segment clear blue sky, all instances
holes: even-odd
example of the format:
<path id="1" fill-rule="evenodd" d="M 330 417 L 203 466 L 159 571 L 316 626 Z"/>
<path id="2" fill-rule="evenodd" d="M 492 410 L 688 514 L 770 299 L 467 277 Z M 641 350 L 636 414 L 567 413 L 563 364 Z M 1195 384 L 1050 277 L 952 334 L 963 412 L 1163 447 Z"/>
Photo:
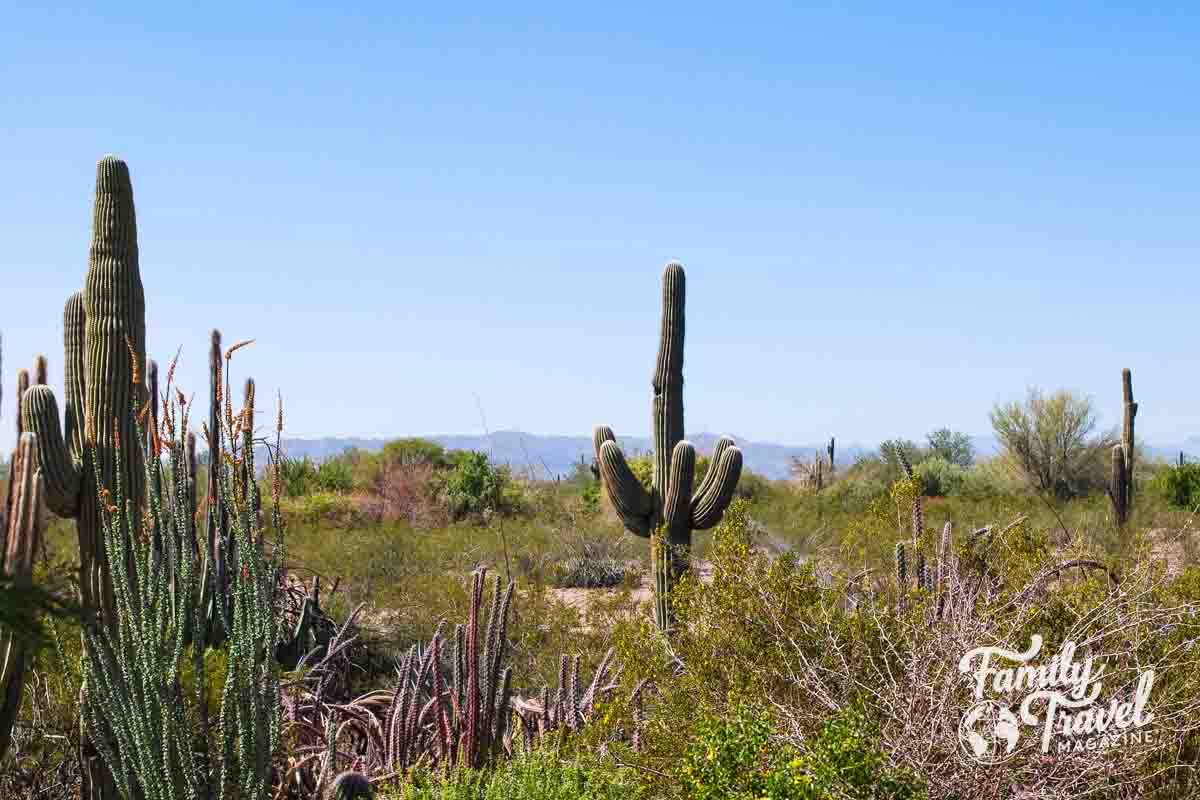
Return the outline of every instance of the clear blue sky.
<path id="1" fill-rule="evenodd" d="M 585 12 L 580 4 L 418 4 L 435 11 L 406 11 L 397 3 L 362 3 L 362 10 L 247 4 L 108 3 L 94 8 L 6 8 L 0 30 L 0 140 L 5 184 L 0 196 L 5 393 L 0 445 L 11 446 L 13 372 L 41 350 L 50 355 L 52 383 L 62 382 L 61 303 L 84 280 L 95 160 L 109 151 L 129 160 L 134 180 L 151 352 L 164 362 L 182 344 L 181 384 L 204 396 L 207 330 L 259 341 L 234 359 L 238 375 L 254 374 L 262 395 L 283 392 L 292 436 L 479 432 L 481 405 L 489 428 L 577 434 L 605 422 L 622 434 L 647 434 L 662 266 L 674 257 L 688 266 L 687 429 L 732 432 L 751 439 L 803 443 L 835 434 L 844 442 L 920 436 L 939 425 L 984 434 L 993 403 L 1021 396 L 1029 384 L 1093 394 L 1106 424 L 1118 419 L 1120 368 L 1134 368 L 1141 431 L 1152 443 L 1200 433 L 1196 314 L 1200 287 L 1200 14 L 1195 3 L 1024 3 L 1001 10 L 974 4 L 695 4 L 649 12 L 642 5 Z"/>

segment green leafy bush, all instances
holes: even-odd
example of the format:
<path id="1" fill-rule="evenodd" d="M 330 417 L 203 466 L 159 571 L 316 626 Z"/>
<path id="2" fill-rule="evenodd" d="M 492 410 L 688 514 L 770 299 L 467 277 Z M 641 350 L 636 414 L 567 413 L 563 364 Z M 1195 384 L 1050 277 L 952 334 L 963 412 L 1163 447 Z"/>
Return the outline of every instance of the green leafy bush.
<path id="1" fill-rule="evenodd" d="M 929 433 L 926 438 L 928 454 L 932 457 L 939 457 L 952 464 L 965 468 L 971 466 L 974 460 L 974 447 L 968 435 L 964 433 L 951 430 L 947 428 L 942 428 Z"/>
<path id="2" fill-rule="evenodd" d="M 706 717 L 697 728 L 697 736 L 689 748 L 680 771 L 683 795 L 691 800 L 914 800 L 925 796 L 914 776 L 890 767 L 878 744 L 878 733 L 860 712 L 848 709 L 830 718 L 807 743 L 807 751 L 773 741 L 771 719 L 765 714 L 752 712 L 745 706 L 738 706 L 725 715 Z"/>
<path id="3" fill-rule="evenodd" d="M 920 462 L 914 469 L 914 474 L 920 482 L 922 495 L 939 497 L 958 493 L 963 486 L 965 470 L 957 464 L 948 461 L 940 455 L 934 455 Z"/>
<path id="4" fill-rule="evenodd" d="M 1151 490 L 1159 495 L 1172 507 L 1189 511 L 1200 507 L 1200 464 L 1184 464 L 1163 469 L 1155 476 L 1151 484 Z"/>
<path id="5" fill-rule="evenodd" d="M 603 767 L 585 760 L 563 760 L 550 751 L 535 750 L 522 752 L 512 760 L 489 770 L 471 770 L 456 768 L 447 775 L 419 770 L 405 783 L 381 790 L 379 800 L 610 800 L 635 800 L 643 795 L 621 770 L 610 767 Z"/>
<path id="6" fill-rule="evenodd" d="M 454 453 L 455 466 L 447 475 L 443 489 L 443 495 L 453 517 L 457 519 L 486 512 L 499 512 L 511 509 L 514 502 L 519 503 L 518 496 L 511 491 L 511 479 L 507 468 L 493 465 L 485 453 L 475 452 Z"/>
<path id="7" fill-rule="evenodd" d="M 302 497 L 317 489 L 317 466 L 306 456 L 302 458 L 282 458 L 275 466 L 281 478 L 283 495 L 290 498 Z"/>
<path id="8" fill-rule="evenodd" d="M 341 458 L 333 458 L 325 461 L 317 469 L 315 477 L 315 484 L 322 490 L 329 492 L 345 493 L 352 490 L 354 483 L 354 474 L 351 465 Z"/>

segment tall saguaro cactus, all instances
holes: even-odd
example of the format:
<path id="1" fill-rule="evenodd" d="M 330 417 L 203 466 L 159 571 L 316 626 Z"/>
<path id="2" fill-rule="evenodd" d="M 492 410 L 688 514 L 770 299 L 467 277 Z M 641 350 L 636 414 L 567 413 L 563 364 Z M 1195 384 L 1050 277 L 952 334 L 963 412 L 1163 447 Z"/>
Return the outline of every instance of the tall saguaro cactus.
<path id="1" fill-rule="evenodd" d="M 137 372 L 145 363 L 145 320 L 144 293 L 139 270 L 135 212 L 129 170 L 124 161 L 108 155 L 97 164 L 92 235 L 84 289 L 67 299 L 64 314 L 65 368 L 65 418 L 61 429 L 55 396 L 47 386 L 31 386 L 22 401 L 23 426 L 36 435 L 39 468 L 48 505 L 57 515 L 77 519 L 81 569 L 80 582 L 81 604 L 88 621 L 114 627 L 116 618 L 111 578 L 105 552 L 99 492 L 121 482 L 124 496 L 139 504 L 143 498 L 144 472 L 141 446 L 131 410 L 144 392 Z M 96 781 L 104 784 L 94 796 L 116 796 L 110 781 L 89 767 L 89 791 L 96 791 Z"/>
<path id="2" fill-rule="evenodd" d="M 655 621 L 661 630 L 668 630 L 672 623 L 669 601 L 670 592 L 679 577 L 688 569 L 692 531 L 710 528 L 720 521 L 741 475 L 742 455 L 732 440 L 724 436 L 718 441 L 707 473 L 693 494 L 696 453 L 692 444 L 684 440 L 683 383 L 685 280 L 683 266 L 673 261 L 666 267 L 663 279 L 663 302 L 660 345 L 652 383 L 653 392 L 652 413 L 655 452 L 652 485 L 649 493 L 637 480 L 624 457 L 610 427 L 597 427 L 594 436 L 597 464 L 612 504 L 628 531 L 650 539 L 655 583 Z"/>
<path id="3" fill-rule="evenodd" d="M 66 411 L 63 438 L 55 396 L 47 386 L 31 386 L 22 401 L 23 426 L 37 435 L 40 466 L 49 507 L 60 516 L 77 518 L 81 564 L 81 598 L 86 613 L 96 613 L 110 626 L 114 618 L 99 515 L 99 491 L 117 483 L 117 447 L 121 447 L 121 480 L 129 498 L 141 498 L 144 475 L 141 450 L 130 411 L 141 390 L 134 371 L 145 362 L 144 295 L 139 271 L 134 206 L 128 168 L 124 162 L 109 155 L 98 163 L 91 246 L 84 290 L 68 298 L 64 313 Z M 84 450 L 91 450 L 91 458 L 84 458 Z"/>
<path id="4" fill-rule="evenodd" d="M 1123 396 L 1124 402 L 1122 436 L 1121 443 L 1113 447 L 1112 458 L 1112 473 L 1109 492 L 1118 526 L 1125 526 L 1133 504 L 1133 476 L 1135 441 L 1134 433 L 1135 421 L 1138 405 L 1133 398 L 1131 370 L 1126 367 L 1122 372 Z"/>

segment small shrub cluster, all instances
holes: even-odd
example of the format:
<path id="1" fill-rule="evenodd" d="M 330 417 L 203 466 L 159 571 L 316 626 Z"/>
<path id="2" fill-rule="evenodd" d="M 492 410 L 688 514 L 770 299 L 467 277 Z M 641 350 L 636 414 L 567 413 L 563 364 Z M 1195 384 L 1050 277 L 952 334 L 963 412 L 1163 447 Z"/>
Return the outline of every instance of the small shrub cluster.
<path id="1" fill-rule="evenodd" d="M 1173 508 L 1189 511 L 1200 509 L 1200 464 L 1184 464 L 1161 469 L 1154 477 L 1150 485 L 1152 491 L 1161 497 Z"/>

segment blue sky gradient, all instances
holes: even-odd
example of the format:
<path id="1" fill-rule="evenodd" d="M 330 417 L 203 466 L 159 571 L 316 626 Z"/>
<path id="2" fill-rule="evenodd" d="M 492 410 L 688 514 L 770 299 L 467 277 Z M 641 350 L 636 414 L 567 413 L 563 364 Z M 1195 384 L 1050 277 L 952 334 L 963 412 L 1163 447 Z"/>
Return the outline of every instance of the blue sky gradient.
<path id="1" fill-rule="evenodd" d="M 135 185 L 150 350 L 162 363 L 182 344 L 181 385 L 204 395 L 207 330 L 259 341 L 235 358 L 235 372 L 284 395 L 289 434 L 297 436 L 476 432 L 488 428 L 577 435 L 605 422 L 622 434 L 647 434 L 662 265 L 675 257 L 688 267 L 687 427 L 787 443 L 917 437 L 940 425 L 985 434 L 992 404 L 1022 396 L 1028 384 L 1094 395 L 1105 425 L 1118 421 L 1121 367 L 1133 368 L 1141 434 L 1162 443 L 1200 432 L 1195 314 L 1200 290 L 1200 9 L 1194 4 L 1017 3 L 1002 12 L 977 4 L 734 4 L 578 9 L 559 3 L 406 10 L 375 2 L 351 11 L 294 4 L 126 4 L 6 10 L 0 32 L 0 130 L 5 188 L 0 193 L 5 387 L 37 351 L 50 355 L 52 384 L 62 382 L 61 303 L 84 279 L 95 159 L 111 151 L 129 160 Z M 5 391 L 0 446 L 12 446 L 12 391 Z"/>

